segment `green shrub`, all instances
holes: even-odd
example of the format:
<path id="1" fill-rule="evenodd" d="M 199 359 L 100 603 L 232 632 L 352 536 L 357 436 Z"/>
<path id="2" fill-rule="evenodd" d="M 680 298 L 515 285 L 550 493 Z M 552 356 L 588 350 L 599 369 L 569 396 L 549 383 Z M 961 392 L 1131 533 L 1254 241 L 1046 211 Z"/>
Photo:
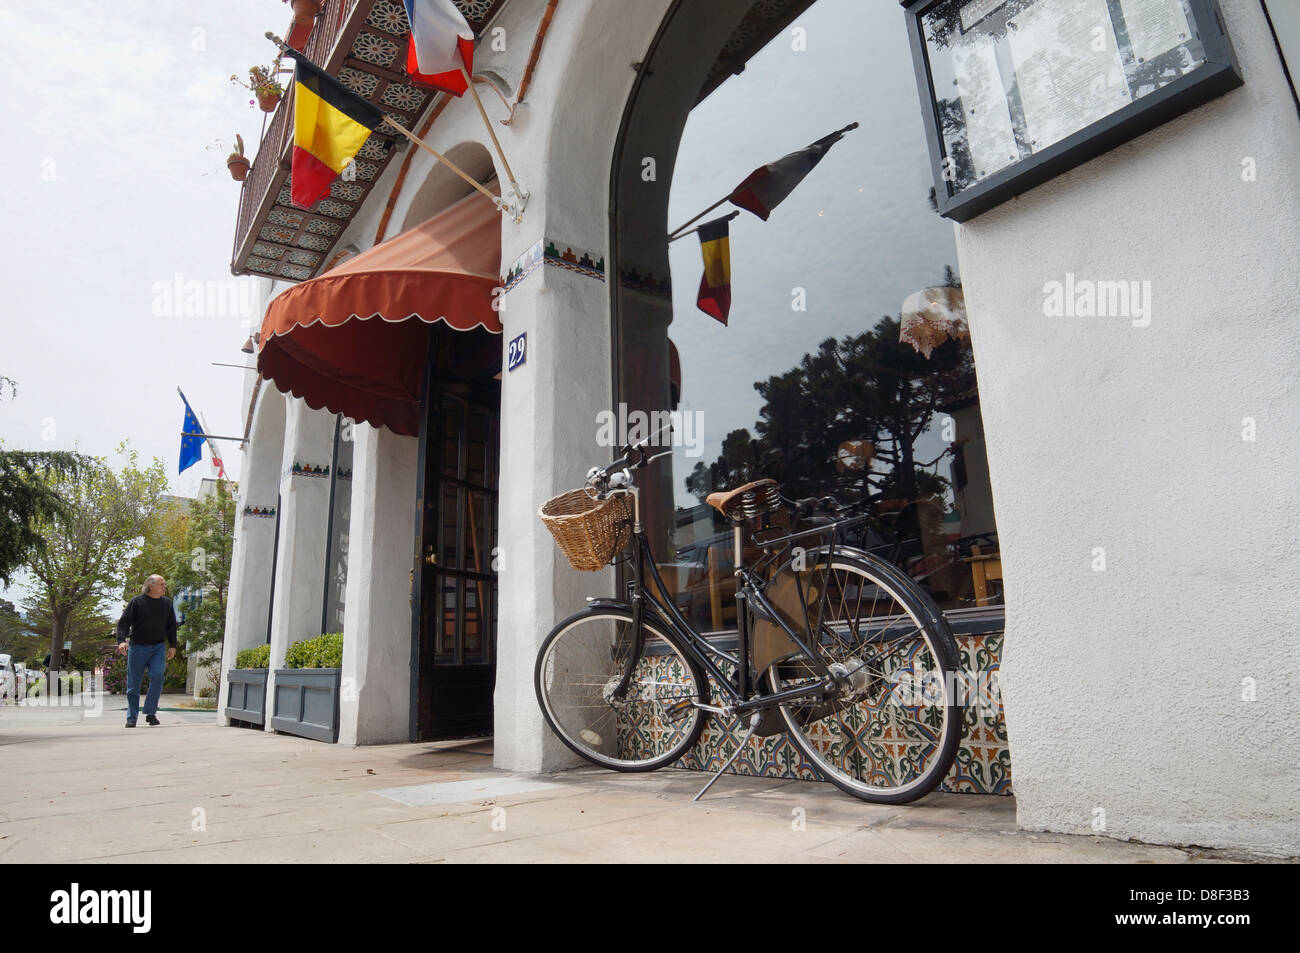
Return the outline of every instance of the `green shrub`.
<path id="1" fill-rule="evenodd" d="M 242 650 L 238 652 L 235 667 L 239 669 L 269 668 L 270 644 L 263 644 L 252 648 Z"/>
<path id="2" fill-rule="evenodd" d="M 292 669 L 323 668 L 342 668 L 343 633 L 332 633 L 293 643 L 286 652 L 285 663 L 286 667 Z"/>

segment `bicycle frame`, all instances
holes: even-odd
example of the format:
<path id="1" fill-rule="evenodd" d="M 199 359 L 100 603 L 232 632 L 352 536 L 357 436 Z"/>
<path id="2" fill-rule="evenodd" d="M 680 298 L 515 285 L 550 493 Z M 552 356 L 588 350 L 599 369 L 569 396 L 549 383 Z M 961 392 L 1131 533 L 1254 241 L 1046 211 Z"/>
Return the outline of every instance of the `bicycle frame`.
<path id="1" fill-rule="evenodd" d="M 866 521 L 869 516 L 853 517 L 761 542 L 765 554 L 752 569 L 743 565 L 743 524 L 732 522 L 736 584 L 738 652 L 734 656 L 713 644 L 686 620 L 671 599 L 661 600 L 645 587 L 646 569 L 661 594 L 669 592 L 655 565 L 654 555 L 640 520 L 640 490 L 634 487 L 609 491 L 633 497 L 633 523 L 632 530 L 634 578 L 628 584 L 633 617 L 633 648 L 626 668 L 612 695 L 621 698 L 630 684 L 634 669 L 644 649 L 644 620 L 648 608 L 657 623 L 676 634 L 684 651 L 711 676 L 729 702 L 720 711 L 738 715 L 768 709 L 794 700 L 812 698 L 823 702 L 836 688 L 834 677 L 801 633 L 795 631 L 763 594 L 765 583 L 755 570 L 769 566 L 783 556 L 797 540 L 830 533 L 829 557 L 833 558 L 839 531 Z M 751 624 L 755 616 L 778 625 L 803 654 L 821 681 L 779 692 L 759 695 L 752 681 Z M 819 633 L 829 586 L 824 588 L 819 597 L 817 620 L 809 631 Z M 733 665 L 737 670 L 736 685 L 723 673 L 714 658 Z M 591 599 L 592 605 L 615 600 Z M 719 711 L 712 706 L 699 705 L 706 710 Z"/>

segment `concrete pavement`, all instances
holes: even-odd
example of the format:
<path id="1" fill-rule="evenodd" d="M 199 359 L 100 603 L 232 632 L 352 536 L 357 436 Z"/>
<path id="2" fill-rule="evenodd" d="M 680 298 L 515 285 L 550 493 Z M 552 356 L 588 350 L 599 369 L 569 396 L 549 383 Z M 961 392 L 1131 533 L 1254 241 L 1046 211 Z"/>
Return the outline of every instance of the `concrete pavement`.
<path id="1" fill-rule="evenodd" d="M 0 859 L 7 863 L 132 862 L 458 862 L 947 862 L 1178 863 L 1256 860 L 1240 853 L 1122 843 L 1104 838 L 1016 832 L 1013 798 L 934 793 L 911 807 L 883 807 L 860 802 L 825 784 L 726 776 L 698 804 L 691 801 L 705 776 L 676 769 L 628 776 L 589 768 L 533 778 L 492 769 L 490 742 L 344 748 L 273 733 L 218 727 L 212 712 L 168 711 L 184 699 L 163 697 L 160 726 L 124 730 L 124 698 L 108 697 L 101 717 L 88 717 L 78 708 L 0 708 Z"/>

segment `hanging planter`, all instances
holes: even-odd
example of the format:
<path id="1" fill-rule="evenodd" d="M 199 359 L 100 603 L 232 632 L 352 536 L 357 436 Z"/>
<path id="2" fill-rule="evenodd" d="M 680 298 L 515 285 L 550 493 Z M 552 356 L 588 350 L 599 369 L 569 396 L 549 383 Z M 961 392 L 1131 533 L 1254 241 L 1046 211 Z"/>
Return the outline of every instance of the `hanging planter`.
<path id="1" fill-rule="evenodd" d="M 275 111 L 283 95 L 283 91 L 279 88 L 273 89 L 259 89 L 255 91 L 258 106 L 264 112 L 271 113 Z"/>
<path id="2" fill-rule="evenodd" d="M 236 75 L 231 76 L 231 82 L 254 92 L 256 104 L 265 112 L 274 112 L 283 96 L 284 88 L 275 78 L 278 68 L 278 60 L 269 67 L 253 66 L 248 70 L 249 82 L 244 82 Z M 250 106 L 255 101 L 250 100 Z"/>
<path id="3" fill-rule="evenodd" d="M 244 154 L 244 144 L 241 136 L 236 134 L 236 147 L 227 158 L 227 167 L 235 181 L 244 181 L 248 174 L 251 164 Z"/>
<path id="4" fill-rule="evenodd" d="M 285 40 L 287 45 L 299 51 L 305 51 L 307 42 L 311 35 L 316 17 L 320 14 L 322 4 L 317 0 L 284 0 L 291 3 L 294 17 Z"/>

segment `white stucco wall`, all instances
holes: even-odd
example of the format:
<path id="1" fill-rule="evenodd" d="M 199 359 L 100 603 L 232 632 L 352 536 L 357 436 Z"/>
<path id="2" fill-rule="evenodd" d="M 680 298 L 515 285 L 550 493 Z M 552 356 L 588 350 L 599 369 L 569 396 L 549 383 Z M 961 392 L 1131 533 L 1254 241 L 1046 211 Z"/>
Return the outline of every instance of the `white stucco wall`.
<path id="1" fill-rule="evenodd" d="M 284 667 L 286 649 L 293 643 L 322 635 L 330 479 L 292 474 L 293 464 L 328 465 L 332 461 L 335 415 L 323 410 L 313 410 L 298 398 L 288 398 L 283 453 L 281 460 L 279 542 L 276 558 L 270 631 L 270 669 L 267 688 L 267 726 L 273 709 L 275 669 Z"/>
<path id="2" fill-rule="evenodd" d="M 1300 431 L 1300 352 L 1294 341 L 1300 310 L 1300 125 L 1258 2 L 1223 0 L 1223 12 L 1247 85 L 956 229 L 973 339 L 1005 576 L 1007 623 L 1002 683 L 1021 827 L 1154 841 L 1300 853 L 1300 696 L 1296 680 L 1300 651 L 1300 515 L 1296 471 Z M 1043 285 L 1071 274 L 1090 280 L 1150 280 L 1154 307 L 1149 327 L 1134 327 L 1129 318 L 1045 318 Z M 1255 441 L 1243 440 L 1246 417 L 1258 428 Z M 1253 160 L 1258 178 L 1243 182 L 1245 160 Z"/>
<path id="3" fill-rule="evenodd" d="M 265 384 L 258 391 L 249 443 L 242 450 L 240 485 L 236 505 L 234 538 L 219 691 L 218 718 L 225 725 L 226 672 L 235 667 L 238 651 L 265 643 L 268 630 L 272 569 L 275 558 L 275 518 L 245 513 L 247 507 L 261 509 L 277 506 L 285 428 L 285 398 L 272 386 Z"/>
<path id="4" fill-rule="evenodd" d="M 410 692 L 412 669 L 410 579 L 416 532 L 415 505 L 418 441 L 362 423 L 353 427 L 354 459 L 348 569 L 340 710 L 340 744 L 396 743 L 409 740 Z"/>

